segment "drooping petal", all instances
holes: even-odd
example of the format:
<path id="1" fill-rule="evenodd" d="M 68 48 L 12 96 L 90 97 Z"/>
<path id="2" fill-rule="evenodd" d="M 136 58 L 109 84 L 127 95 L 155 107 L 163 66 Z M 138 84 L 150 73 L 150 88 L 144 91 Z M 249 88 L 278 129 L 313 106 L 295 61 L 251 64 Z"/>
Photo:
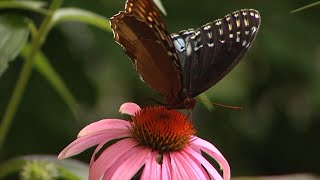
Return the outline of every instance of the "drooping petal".
<path id="1" fill-rule="evenodd" d="M 170 155 L 171 159 L 174 159 L 176 164 L 178 165 L 176 166 L 180 169 L 179 172 L 181 172 L 182 179 L 199 179 L 199 178 L 195 172 L 189 164 L 183 157 L 180 152 L 171 152 Z"/>
<path id="2" fill-rule="evenodd" d="M 105 174 L 103 179 L 107 180 L 112 179 L 116 180 L 117 179 L 122 180 L 131 179 L 139 170 L 145 163 L 149 158 L 151 154 L 151 149 L 140 146 L 136 146 L 129 151 L 125 154 L 119 159 L 118 159 L 116 163 L 112 165 L 112 166 Z"/>
<path id="3" fill-rule="evenodd" d="M 170 161 L 168 153 L 164 153 L 163 156 L 161 171 L 161 179 L 163 180 L 167 180 L 171 179 L 171 168 Z"/>
<path id="4" fill-rule="evenodd" d="M 90 124 L 85 127 L 78 133 L 78 137 L 81 137 L 89 134 L 98 132 L 103 131 L 115 130 L 120 129 L 128 129 L 128 127 L 132 127 L 131 126 L 130 122 L 124 120 L 118 119 L 104 119 Z"/>
<path id="5" fill-rule="evenodd" d="M 142 174 L 140 180 L 147 180 L 151 178 L 152 176 L 152 168 L 151 164 L 153 163 L 151 163 L 154 159 L 154 154 L 153 156 L 154 152 L 152 152 L 149 159 L 147 160 L 143 169 Z M 157 180 L 156 178 L 153 179 Z"/>
<path id="6" fill-rule="evenodd" d="M 100 143 L 105 141 L 109 141 L 113 139 L 117 139 L 127 137 L 131 135 L 131 133 L 128 129 L 126 130 L 120 130 L 109 132 L 101 132 L 94 134 L 89 134 L 91 135 L 81 137 L 77 139 L 70 144 L 63 150 L 62 150 L 58 156 L 58 159 L 61 159 L 69 157 L 77 154 L 80 153 L 85 150 Z"/>
<path id="7" fill-rule="evenodd" d="M 96 148 L 93 153 L 91 157 L 90 164 L 90 169 L 91 167 L 96 159 L 97 159 L 96 156 L 96 155 L 103 147 L 108 141 L 104 141 L 100 143 Z"/>
<path id="8" fill-rule="evenodd" d="M 200 154 L 201 154 L 201 152 L 200 148 L 196 145 L 191 142 L 194 141 L 197 137 L 196 136 L 192 136 L 189 141 L 190 142 L 189 147 L 192 148 L 192 149 Z"/>
<path id="9" fill-rule="evenodd" d="M 182 166 L 180 167 L 185 169 L 187 173 L 189 178 L 192 179 L 200 179 L 202 180 L 209 179 L 206 172 L 202 171 L 198 165 L 188 156 L 183 152 L 185 151 L 180 151 L 179 153 L 175 153 L 176 158 L 178 159 Z"/>
<path id="10" fill-rule="evenodd" d="M 154 177 L 158 179 L 161 179 L 161 165 L 157 162 L 159 154 L 157 154 L 159 153 L 154 151 L 153 156 L 153 160 L 151 162 L 151 166 L 153 167 L 151 173 L 153 176 Z"/>
<path id="11" fill-rule="evenodd" d="M 191 158 L 188 154 L 187 155 L 185 151 L 181 151 L 181 154 L 187 162 L 192 168 L 199 177 L 199 179 L 210 179 L 207 172 L 199 162 L 192 157 Z"/>
<path id="12" fill-rule="evenodd" d="M 156 180 L 160 180 L 161 178 L 161 166 L 162 165 L 158 164 L 157 159 L 159 155 L 157 151 L 153 151 L 151 154 L 150 158 L 146 161 L 145 166 L 142 173 L 141 178 L 141 180 L 149 180 L 151 179 Z"/>
<path id="13" fill-rule="evenodd" d="M 221 169 L 223 169 L 223 179 L 225 180 L 229 180 L 231 175 L 230 171 L 230 167 L 227 161 L 217 148 L 213 145 L 207 141 L 204 140 L 200 138 L 196 138 L 192 143 L 200 147 L 200 149 L 212 157 L 217 161 L 220 166 Z"/>
<path id="14" fill-rule="evenodd" d="M 133 148 L 138 145 L 138 142 L 137 142 L 130 138 L 125 138 L 127 139 L 120 140 L 114 144 L 105 149 L 98 158 L 97 160 L 90 165 L 90 170 L 89 179 L 92 180 L 97 180 L 111 167 L 125 154 Z"/>
<path id="15" fill-rule="evenodd" d="M 178 167 L 180 165 L 176 163 L 174 158 L 171 157 L 171 154 L 170 156 L 170 163 L 172 168 L 171 171 L 171 179 L 174 180 L 178 180 L 183 179 L 184 176 L 185 178 L 184 173 L 186 172 L 181 172 L 179 171 L 183 170 Z"/>
<path id="16" fill-rule="evenodd" d="M 198 163 L 202 164 L 209 174 L 214 180 L 222 180 L 222 178 L 221 176 L 215 168 L 200 154 L 189 147 L 186 147 L 182 150 L 185 151 L 192 159 L 193 157 L 194 161 L 198 161 Z"/>
<path id="17" fill-rule="evenodd" d="M 120 107 L 119 112 L 123 114 L 134 115 L 138 110 L 139 112 L 141 108 L 136 104 L 131 102 L 129 102 L 122 104 Z"/>
<path id="18" fill-rule="evenodd" d="M 93 155 L 91 157 L 90 163 L 90 167 L 91 167 L 95 159 L 96 155 L 105 144 L 111 140 L 107 139 L 106 140 L 102 142 L 98 145 L 93 153 Z M 125 137 L 131 137 L 131 135 L 128 135 L 128 136 Z M 114 130 L 110 130 L 108 131 L 112 131 Z M 130 133 L 131 134 L 131 130 Z M 130 125 L 131 127 L 131 124 Z"/>

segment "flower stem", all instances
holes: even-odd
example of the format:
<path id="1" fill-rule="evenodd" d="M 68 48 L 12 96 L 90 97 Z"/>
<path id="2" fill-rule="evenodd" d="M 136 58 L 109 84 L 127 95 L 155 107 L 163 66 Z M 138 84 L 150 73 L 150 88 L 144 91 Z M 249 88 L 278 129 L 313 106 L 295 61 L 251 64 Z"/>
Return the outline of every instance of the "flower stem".
<path id="1" fill-rule="evenodd" d="M 44 19 L 37 32 L 32 40 L 31 45 L 31 50 L 29 54 L 26 59 L 21 71 L 17 82 L 10 100 L 0 125 L 0 148 L 2 148 L 6 137 L 11 125 L 14 116 L 16 112 L 22 96 L 27 84 L 32 70 L 34 57 L 38 52 L 46 38 L 47 35 L 50 29 L 50 24 L 55 10 L 59 8 L 63 2 L 63 0 L 53 0 L 51 6 L 50 4 L 49 12 Z"/>

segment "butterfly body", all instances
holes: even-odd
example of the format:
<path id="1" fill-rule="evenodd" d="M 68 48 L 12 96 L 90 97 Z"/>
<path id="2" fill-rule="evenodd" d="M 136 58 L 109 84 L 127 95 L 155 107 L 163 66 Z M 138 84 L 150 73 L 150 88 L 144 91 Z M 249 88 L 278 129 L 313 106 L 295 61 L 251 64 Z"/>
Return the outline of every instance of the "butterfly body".
<path id="1" fill-rule="evenodd" d="M 120 12 L 111 18 L 111 26 L 113 30 L 115 40 L 123 47 L 126 53 L 132 61 L 135 68 L 142 80 L 149 84 L 152 88 L 165 97 L 165 104 L 168 108 L 187 109 L 192 109 L 196 102 L 195 97 L 210 88 L 224 77 L 227 73 L 231 71 L 248 49 L 255 38 L 260 25 L 260 15 L 257 10 L 249 9 L 245 9 L 234 12 L 222 18 L 206 24 L 197 29 L 190 29 L 181 31 L 170 35 L 167 31 L 159 10 L 152 0 L 127 0 L 125 11 Z"/>

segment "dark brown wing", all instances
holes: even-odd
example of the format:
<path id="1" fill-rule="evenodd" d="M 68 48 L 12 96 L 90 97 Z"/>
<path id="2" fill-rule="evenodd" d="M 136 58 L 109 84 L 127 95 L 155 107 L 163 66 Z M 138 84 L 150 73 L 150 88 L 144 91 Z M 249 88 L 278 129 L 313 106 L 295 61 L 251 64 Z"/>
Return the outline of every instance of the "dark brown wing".
<path id="1" fill-rule="evenodd" d="M 119 13 L 111 18 L 110 20 L 114 35 L 115 40 L 123 47 L 126 53 L 131 59 L 136 70 L 139 74 L 142 80 L 149 84 L 154 89 L 159 93 L 166 97 L 167 103 L 172 103 L 177 98 L 179 93 L 181 90 L 181 76 L 180 63 L 170 36 L 161 17 L 160 12 L 152 0 L 128 0 L 126 3 L 125 11 Z"/>

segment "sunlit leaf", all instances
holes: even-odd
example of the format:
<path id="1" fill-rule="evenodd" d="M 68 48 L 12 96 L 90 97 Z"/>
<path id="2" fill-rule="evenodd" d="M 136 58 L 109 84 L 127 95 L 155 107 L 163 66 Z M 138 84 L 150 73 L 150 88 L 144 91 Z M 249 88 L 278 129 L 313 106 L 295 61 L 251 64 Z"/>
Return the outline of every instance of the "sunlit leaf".
<path id="1" fill-rule="evenodd" d="M 77 8 L 61 8 L 54 12 L 54 14 L 51 22 L 51 26 L 52 26 L 65 22 L 73 21 L 74 22 L 80 22 L 88 24 L 95 26 L 104 30 L 111 31 L 111 30 L 108 19 L 102 16 L 89 11 Z"/>
<path id="2" fill-rule="evenodd" d="M 39 71 L 48 81 L 51 85 L 58 93 L 63 99 L 68 106 L 74 114 L 76 116 L 77 108 L 78 110 L 76 101 L 74 97 L 65 84 L 63 80 L 60 76 L 55 70 L 52 66 L 49 61 L 46 57 L 42 52 L 39 52 L 35 57 L 34 61 L 34 65 L 35 69 Z M 28 43 L 22 51 L 21 55 L 22 55 L 25 59 L 29 53 L 30 49 L 30 45 Z"/>
<path id="3" fill-rule="evenodd" d="M 43 8 L 42 8 L 45 4 L 46 6 L 46 2 L 38 1 L 29 1 L 23 0 L 25 1 L 0 1 L 0 9 L 20 9 L 27 10 L 39 13 L 46 14 L 47 12 L 47 10 Z"/>
<path id="4" fill-rule="evenodd" d="M 318 5 L 320 5 L 320 1 L 317 1 L 317 2 L 309 4 L 300 8 L 296 9 L 290 12 L 293 13 L 294 13 L 308 9 Z"/>
<path id="5" fill-rule="evenodd" d="M 23 17 L 14 15 L 4 15 L 0 16 L 0 76 L 2 75 L 7 68 L 10 61 L 14 60 L 21 50 L 27 41 L 27 40 L 29 33 L 28 26 Z"/>

